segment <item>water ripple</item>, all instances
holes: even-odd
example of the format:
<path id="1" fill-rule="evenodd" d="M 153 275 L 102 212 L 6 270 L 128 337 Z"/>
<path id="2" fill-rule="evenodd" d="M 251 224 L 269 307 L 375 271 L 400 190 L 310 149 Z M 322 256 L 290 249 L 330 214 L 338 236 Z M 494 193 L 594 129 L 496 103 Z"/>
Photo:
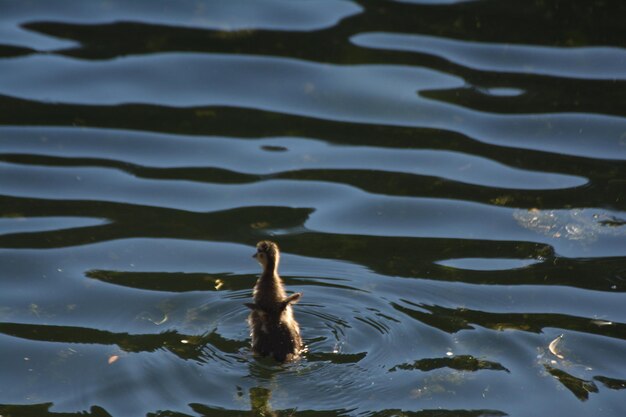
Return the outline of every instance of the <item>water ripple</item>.
<path id="1" fill-rule="evenodd" d="M 623 6 L 607 2 L 530 1 L 522 10 L 515 0 L 410 0 L 373 3 L 341 0 L 182 1 L 175 8 L 161 1 L 91 2 L 64 0 L 54 3 L 5 3 L 0 20 L 0 261 L 3 286 L 0 296 L 0 415 L 156 415 L 458 416 L 547 415 L 623 415 L 626 267 L 626 199 Z M 297 363 L 281 364 L 252 355 L 246 318 L 259 266 L 252 258 L 256 241 L 274 239 L 281 247 L 280 272 L 288 292 L 304 294 L 294 309 L 307 349 Z"/>
<path id="2" fill-rule="evenodd" d="M 351 41 L 360 46 L 372 48 L 428 53 L 443 57 L 458 64 L 485 71 L 513 72 L 567 77 L 616 80 L 626 80 L 626 50 L 619 48 L 590 47 L 586 48 L 564 48 L 487 43 L 481 43 L 447 39 L 431 36 L 385 33 L 363 33 L 352 37 Z"/>

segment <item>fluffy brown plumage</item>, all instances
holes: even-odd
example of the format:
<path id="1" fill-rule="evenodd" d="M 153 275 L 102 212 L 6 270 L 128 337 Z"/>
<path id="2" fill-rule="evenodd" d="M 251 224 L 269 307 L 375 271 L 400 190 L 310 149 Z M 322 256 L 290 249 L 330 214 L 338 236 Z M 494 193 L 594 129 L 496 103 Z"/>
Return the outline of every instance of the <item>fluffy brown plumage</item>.
<path id="1" fill-rule="evenodd" d="M 294 320 L 291 304 L 295 303 L 301 298 L 301 293 L 296 293 L 290 296 L 286 295 L 282 281 L 277 272 L 280 256 L 278 246 L 270 241 L 262 241 L 257 244 L 257 251 L 253 256 L 261 264 L 263 271 L 254 288 L 253 297 L 254 302 L 245 304 L 252 310 L 248 318 L 252 340 L 252 351 L 261 356 L 271 356 L 279 362 L 289 361 L 298 357 L 302 349 L 302 342 L 298 323 Z"/>

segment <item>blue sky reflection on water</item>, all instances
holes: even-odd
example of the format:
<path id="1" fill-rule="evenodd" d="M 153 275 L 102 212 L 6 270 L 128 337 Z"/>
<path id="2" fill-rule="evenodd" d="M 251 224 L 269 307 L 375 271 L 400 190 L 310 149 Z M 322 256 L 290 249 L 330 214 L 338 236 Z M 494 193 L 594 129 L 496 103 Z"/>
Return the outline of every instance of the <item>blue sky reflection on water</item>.
<path id="1" fill-rule="evenodd" d="M 622 104 L 626 79 L 621 2 L 562 3 L 556 0 L 519 4 L 511 0 L 483 1 L 423 0 L 370 3 L 344 0 L 183 1 L 178 3 L 101 1 L 0 2 L 0 281 L 0 355 L 5 366 L 0 377 L 0 415 L 185 416 L 234 415 L 380 416 L 501 416 L 552 415 L 621 417 L 624 413 L 626 314 L 623 301 L 626 275 L 626 118 Z M 304 293 L 294 309 L 309 351 L 296 363 L 280 365 L 251 356 L 246 316 L 259 267 L 251 257 L 257 240 L 274 239 L 282 248 L 280 271 L 288 291 Z"/>

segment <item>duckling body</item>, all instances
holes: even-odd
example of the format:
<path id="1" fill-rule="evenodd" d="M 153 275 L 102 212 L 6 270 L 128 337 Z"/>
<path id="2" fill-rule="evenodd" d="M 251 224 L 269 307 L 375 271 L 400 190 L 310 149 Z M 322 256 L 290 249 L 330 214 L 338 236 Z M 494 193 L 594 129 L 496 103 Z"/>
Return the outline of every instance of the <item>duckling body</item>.
<path id="1" fill-rule="evenodd" d="M 277 272 L 280 255 L 277 244 L 269 241 L 262 241 L 257 244 L 257 252 L 253 255 L 262 266 L 263 271 L 256 283 L 253 293 L 253 303 L 246 304 L 251 310 L 248 320 L 252 339 L 252 349 L 254 353 L 263 356 L 271 356 L 279 362 L 289 361 L 297 358 L 302 350 L 302 343 L 298 322 L 294 319 L 291 304 L 295 303 L 301 298 L 301 293 L 296 293 L 290 296 L 286 295 L 282 281 Z"/>

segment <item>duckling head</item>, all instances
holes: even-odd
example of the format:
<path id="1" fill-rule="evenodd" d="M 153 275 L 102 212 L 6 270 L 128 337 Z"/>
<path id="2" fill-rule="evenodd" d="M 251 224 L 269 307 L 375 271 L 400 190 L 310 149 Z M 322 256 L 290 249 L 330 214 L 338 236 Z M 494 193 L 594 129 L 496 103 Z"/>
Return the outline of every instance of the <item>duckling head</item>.
<path id="1" fill-rule="evenodd" d="M 261 265 L 265 271 L 270 270 L 274 271 L 277 268 L 280 256 L 279 250 L 277 245 L 273 242 L 265 240 L 258 243 L 256 247 L 257 251 L 253 256 Z"/>

